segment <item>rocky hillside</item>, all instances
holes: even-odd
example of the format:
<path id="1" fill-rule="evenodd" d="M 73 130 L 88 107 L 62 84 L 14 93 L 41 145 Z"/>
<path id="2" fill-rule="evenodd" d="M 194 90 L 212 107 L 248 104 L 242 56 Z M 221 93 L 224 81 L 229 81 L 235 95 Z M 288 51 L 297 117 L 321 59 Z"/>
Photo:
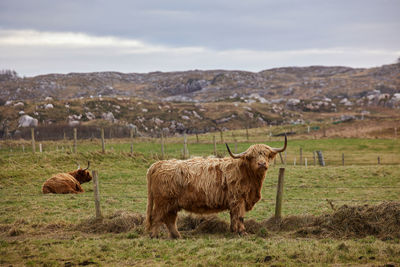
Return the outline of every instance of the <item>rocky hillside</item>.
<path id="1" fill-rule="evenodd" d="M 267 102 L 292 99 L 321 99 L 325 97 L 332 98 L 359 98 L 367 95 L 369 91 L 378 90 L 382 93 L 388 93 L 392 95 L 400 92 L 400 63 L 369 69 L 356 69 L 345 67 L 324 67 L 320 66 L 302 67 L 291 67 L 266 70 L 257 73 L 241 71 L 233 71 L 217 70 L 203 71 L 197 70 L 181 72 L 155 72 L 146 74 L 109 72 L 89 73 L 52 74 L 44 75 L 28 78 L 19 78 L 14 75 L 4 78 L 0 78 L 0 98 L 7 100 L 44 100 L 47 96 L 56 99 L 67 99 L 83 97 L 112 96 L 130 96 L 155 101 L 203 102 L 228 101 L 241 101 L 253 99 L 263 102 Z"/>
<path id="2" fill-rule="evenodd" d="M 316 66 L 300 68 L 296 67 L 266 70 L 258 73 L 219 70 L 175 72 L 171 73 L 126 74 L 113 72 L 93 73 L 50 74 L 28 78 L 19 78 L 15 72 L 0 72 L 0 138 L 8 135 L 17 137 L 21 129 L 32 127 L 53 127 L 60 124 L 64 127 L 101 126 L 134 128 L 144 135 L 152 135 L 159 134 L 161 130 L 167 135 L 243 128 L 269 125 L 307 123 L 319 120 L 330 119 L 334 122 L 374 116 L 379 117 L 384 112 L 400 108 L 400 65 L 393 64 L 371 69 L 355 69 L 344 67 L 324 67 Z"/>

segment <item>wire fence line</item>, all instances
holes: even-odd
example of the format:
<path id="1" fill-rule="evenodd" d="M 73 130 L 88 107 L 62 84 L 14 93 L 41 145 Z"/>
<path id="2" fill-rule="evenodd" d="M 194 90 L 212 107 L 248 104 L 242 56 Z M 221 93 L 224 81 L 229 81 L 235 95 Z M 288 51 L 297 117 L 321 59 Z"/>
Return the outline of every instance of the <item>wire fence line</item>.
<path id="1" fill-rule="evenodd" d="M 335 201 L 344 202 L 374 202 L 395 201 L 400 201 L 399 199 L 341 199 L 336 199 L 327 197 L 325 198 L 301 198 L 283 197 L 284 201 L 297 201 L 320 202 L 326 202 L 327 200 L 335 202 Z M 117 194 L 119 195 L 109 194 L 101 194 L 101 198 L 113 198 L 136 199 L 147 199 L 147 196 L 133 196 L 125 195 Z M 71 195 L 62 194 L 61 196 L 68 197 L 72 200 L 78 200 L 82 198 L 87 199 L 93 199 L 93 194 L 83 194 L 75 195 L 71 196 Z M 29 196 L 30 197 L 52 197 L 55 195 L 44 195 L 41 193 L 36 194 L 8 194 L 8 196 L 15 197 Z M 268 198 L 263 197 L 259 200 L 261 201 L 269 202 L 277 200 L 274 197 Z M 10 201 L 9 199 L 1 198 L 0 202 L 6 202 Z M 34 201 L 33 198 L 29 200 Z M 21 200 L 24 201 L 26 200 Z"/>

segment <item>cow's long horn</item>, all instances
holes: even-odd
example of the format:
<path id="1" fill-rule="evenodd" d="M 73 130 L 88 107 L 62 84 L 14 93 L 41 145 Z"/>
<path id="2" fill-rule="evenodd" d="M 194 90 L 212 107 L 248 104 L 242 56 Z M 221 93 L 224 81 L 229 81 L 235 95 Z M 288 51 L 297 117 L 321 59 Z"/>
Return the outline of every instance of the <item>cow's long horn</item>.
<path id="1" fill-rule="evenodd" d="M 85 170 L 89 169 L 90 163 L 90 161 L 88 161 L 88 165 L 87 168 L 83 169 Z"/>
<path id="2" fill-rule="evenodd" d="M 287 136 L 285 132 L 285 142 L 283 147 L 281 148 L 271 148 L 272 151 L 276 153 L 279 153 L 285 151 L 285 150 L 287 146 Z"/>
<path id="3" fill-rule="evenodd" d="M 232 158 L 237 159 L 242 157 L 245 153 L 246 152 L 239 153 L 241 154 L 236 154 L 232 153 L 227 143 L 225 143 L 227 148 L 228 152 Z"/>

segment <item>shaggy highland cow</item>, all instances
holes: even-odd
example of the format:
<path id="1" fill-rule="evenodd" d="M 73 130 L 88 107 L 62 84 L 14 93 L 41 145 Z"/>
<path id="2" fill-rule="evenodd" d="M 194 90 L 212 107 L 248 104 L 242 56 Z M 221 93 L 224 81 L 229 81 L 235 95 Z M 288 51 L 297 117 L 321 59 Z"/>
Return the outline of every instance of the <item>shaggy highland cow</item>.
<path id="1" fill-rule="evenodd" d="M 90 163 L 88 160 L 88 165 L 86 169 L 81 169 L 78 164 L 78 169 L 74 171 L 67 173 L 61 173 L 57 174 L 50 178 L 44 183 L 42 187 L 42 191 L 44 194 L 51 193 L 59 194 L 78 193 L 85 192 L 81 186 L 82 183 L 89 182 L 93 178 L 88 170 Z"/>
<path id="2" fill-rule="evenodd" d="M 244 218 L 245 212 L 251 210 L 261 197 L 261 189 L 270 161 L 279 153 L 285 150 L 287 146 L 287 138 L 285 134 L 285 143 L 283 148 L 272 148 L 263 144 L 252 145 L 246 151 L 239 154 L 233 154 L 226 143 L 226 146 L 231 158 L 195 158 L 187 160 L 168 160 L 155 162 L 147 171 L 148 195 L 146 227 L 152 237 L 157 237 L 162 222 L 167 226 L 170 238 L 180 238 L 176 225 L 177 213 L 183 209 L 190 212 L 201 214 L 215 213 L 226 210 L 230 210 L 230 228 L 233 233 L 245 234 Z"/>

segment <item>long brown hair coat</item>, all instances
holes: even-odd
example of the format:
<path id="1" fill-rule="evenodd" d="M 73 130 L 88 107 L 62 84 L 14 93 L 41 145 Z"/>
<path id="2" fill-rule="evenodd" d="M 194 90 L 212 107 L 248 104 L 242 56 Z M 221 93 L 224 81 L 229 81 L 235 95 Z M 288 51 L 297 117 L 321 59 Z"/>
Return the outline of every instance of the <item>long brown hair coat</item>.
<path id="1" fill-rule="evenodd" d="M 204 214 L 229 210 L 231 217 L 231 231 L 244 234 L 245 230 L 243 220 L 245 212 L 251 210 L 261 197 L 261 189 L 269 163 L 277 154 L 273 148 L 263 144 L 252 145 L 246 152 L 239 155 L 237 159 L 231 158 L 194 158 L 187 160 L 167 160 L 156 162 L 147 171 L 148 197 L 146 227 L 152 237 L 157 236 L 160 225 L 165 222 L 171 238 L 177 238 L 181 236 L 176 228 L 177 212 L 183 209 L 193 213 Z"/>

